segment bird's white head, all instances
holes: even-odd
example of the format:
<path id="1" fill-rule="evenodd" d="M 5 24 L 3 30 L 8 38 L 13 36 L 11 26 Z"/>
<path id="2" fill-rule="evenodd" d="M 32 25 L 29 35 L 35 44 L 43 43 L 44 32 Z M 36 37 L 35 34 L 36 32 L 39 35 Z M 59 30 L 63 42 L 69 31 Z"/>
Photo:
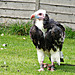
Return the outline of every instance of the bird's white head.
<path id="1" fill-rule="evenodd" d="M 31 15 L 31 19 L 35 18 L 36 19 L 44 19 L 45 17 L 46 11 L 42 9 L 40 9 Z"/>

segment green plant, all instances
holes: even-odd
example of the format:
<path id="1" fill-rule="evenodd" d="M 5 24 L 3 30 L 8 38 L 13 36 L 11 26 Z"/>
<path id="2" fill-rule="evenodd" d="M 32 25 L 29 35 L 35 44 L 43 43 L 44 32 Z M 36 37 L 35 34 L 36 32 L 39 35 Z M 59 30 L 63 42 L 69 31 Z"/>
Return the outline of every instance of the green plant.
<path id="1" fill-rule="evenodd" d="M 11 25 L 11 29 L 10 33 L 13 34 L 24 35 L 28 35 L 29 33 L 30 27 L 32 26 L 31 22 L 26 22 L 28 23 L 23 22 L 21 23 L 17 22 L 19 23 L 13 23 L 15 24 Z"/>
<path id="2" fill-rule="evenodd" d="M 65 31 L 67 39 L 68 38 L 75 38 L 75 30 L 74 32 L 71 28 L 67 27 L 66 26 L 66 31 Z"/>
<path id="3" fill-rule="evenodd" d="M 8 29 L 7 28 L 4 24 L 1 24 L 0 27 L 0 34 L 5 33 L 6 33 Z"/>
<path id="4" fill-rule="evenodd" d="M 0 25 L 0 34 L 4 33 L 5 34 L 11 34 L 14 35 L 12 34 L 19 35 L 28 35 L 29 33 L 30 28 L 32 25 L 32 23 L 30 22 L 25 23 L 27 22 L 20 22 L 22 23 L 16 22 L 18 23 L 12 23 L 8 26 L 7 26 L 4 24 L 3 23 L 1 27 Z"/>

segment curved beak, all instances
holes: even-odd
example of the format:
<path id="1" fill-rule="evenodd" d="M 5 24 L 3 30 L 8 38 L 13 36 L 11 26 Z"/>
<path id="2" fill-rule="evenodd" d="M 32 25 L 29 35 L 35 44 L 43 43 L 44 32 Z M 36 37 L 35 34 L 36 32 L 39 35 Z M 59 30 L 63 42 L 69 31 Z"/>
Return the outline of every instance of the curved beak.
<path id="1" fill-rule="evenodd" d="M 35 18 L 35 17 L 34 13 L 32 16 L 31 14 L 31 19 Z"/>

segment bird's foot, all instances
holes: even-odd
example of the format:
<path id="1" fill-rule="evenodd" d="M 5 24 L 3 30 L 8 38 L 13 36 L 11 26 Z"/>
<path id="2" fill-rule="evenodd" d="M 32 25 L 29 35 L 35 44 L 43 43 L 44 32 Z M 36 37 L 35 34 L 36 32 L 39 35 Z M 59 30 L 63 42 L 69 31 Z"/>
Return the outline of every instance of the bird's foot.
<path id="1" fill-rule="evenodd" d="M 47 68 L 48 64 L 47 63 L 43 63 L 43 68 Z"/>
<path id="2" fill-rule="evenodd" d="M 48 71 L 49 70 L 53 72 L 55 68 L 53 67 L 56 65 L 51 65 L 48 67 Z"/>
<path id="3" fill-rule="evenodd" d="M 44 68 L 41 68 L 38 70 L 39 72 L 44 71 Z"/>
<path id="4" fill-rule="evenodd" d="M 53 69 L 49 70 L 53 72 L 55 70 Z"/>

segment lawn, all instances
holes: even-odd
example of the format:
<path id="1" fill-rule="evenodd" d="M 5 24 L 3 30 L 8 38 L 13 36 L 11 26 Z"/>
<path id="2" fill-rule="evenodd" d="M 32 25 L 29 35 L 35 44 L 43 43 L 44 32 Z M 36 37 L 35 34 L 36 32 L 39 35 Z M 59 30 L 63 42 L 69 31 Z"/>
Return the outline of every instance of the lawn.
<path id="1" fill-rule="evenodd" d="M 63 65 L 59 66 L 55 63 L 56 65 L 56 67 L 55 65 L 56 69 L 54 72 L 48 71 L 46 68 L 44 72 L 40 72 L 36 71 L 39 69 L 39 63 L 38 63 L 36 50 L 29 36 L 25 36 L 11 35 L 3 35 L 5 36 L 0 36 L 0 75 L 75 75 L 75 39 L 72 39 L 66 38 L 63 46 L 63 50 L 64 58 L 65 62 L 64 63 L 60 63 Z M 43 62 L 48 63 L 50 63 L 49 59 L 47 58 L 49 57 L 45 57 L 45 61 Z M 5 47 L 2 46 L 4 43 L 8 45 Z M 24 38 L 26 39 L 23 39 Z"/>

